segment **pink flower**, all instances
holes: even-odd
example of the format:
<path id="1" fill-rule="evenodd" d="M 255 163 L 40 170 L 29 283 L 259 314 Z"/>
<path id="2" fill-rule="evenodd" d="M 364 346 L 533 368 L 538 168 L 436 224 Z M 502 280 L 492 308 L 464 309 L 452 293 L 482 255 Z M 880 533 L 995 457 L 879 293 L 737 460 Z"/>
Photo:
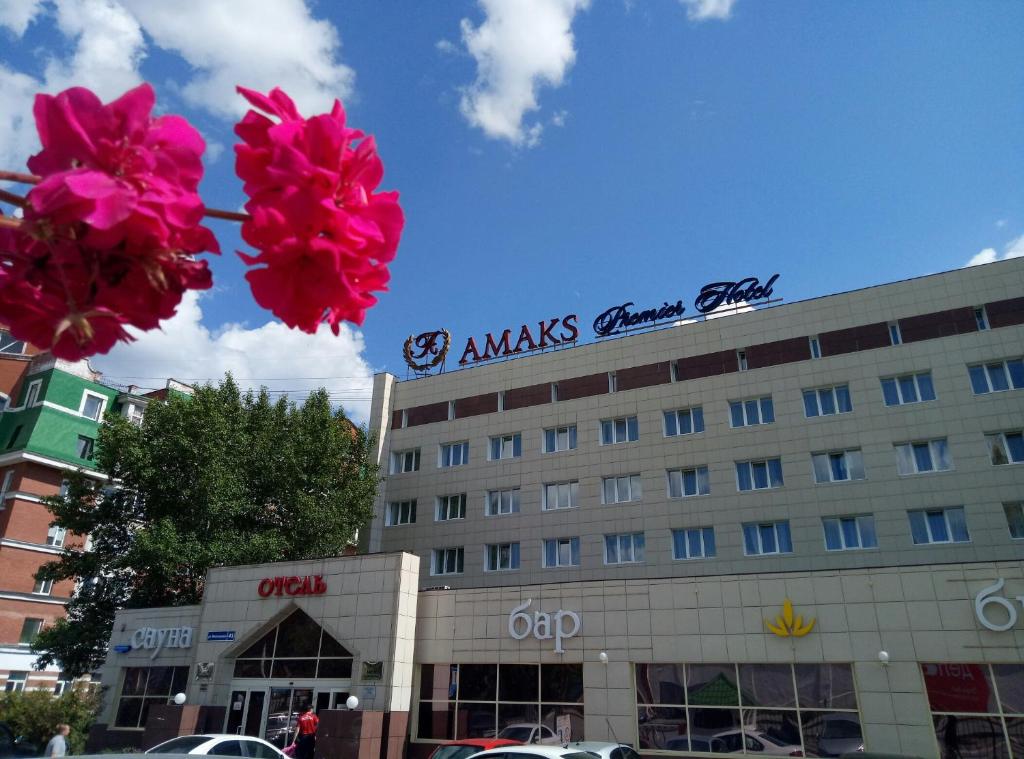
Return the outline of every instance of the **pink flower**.
<path id="1" fill-rule="evenodd" d="M 203 171 L 201 156 L 205 146 L 200 134 L 179 116 L 151 117 L 155 93 L 146 83 L 105 106 L 90 90 L 74 87 L 55 96 L 37 95 L 34 112 L 43 150 L 28 160 L 28 167 L 44 179 L 28 193 L 22 228 L 0 237 L 0 317 L 8 323 L 12 334 L 49 350 L 59 357 L 73 360 L 109 350 L 118 340 L 130 340 L 126 325 L 148 331 L 173 314 L 185 290 L 209 288 L 212 284 L 206 262 L 193 258 L 198 252 L 220 252 L 212 232 L 200 225 L 205 209 L 197 191 Z"/>
<path id="2" fill-rule="evenodd" d="M 384 173 L 373 139 L 346 127 L 343 107 L 337 100 L 330 113 L 303 119 L 292 100 L 277 87 L 266 95 L 239 87 L 239 92 L 256 108 L 274 116 L 276 120 L 251 109 L 234 129 L 243 142 L 236 145 L 236 170 L 250 199 L 245 206 L 251 217 L 242 227 L 243 239 L 259 251 L 257 255 L 238 254 L 253 268 L 247 274 L 255 299 L 289 325 L 311 333 L 325 320 L 337 335 L 342 320 L 363 324 L 366 310 L 377 302 L 372 292 L 385 290 L 389 276 L 387 265 L 394 259 L 405 220 L 395 192 L 375 192 Z"/>

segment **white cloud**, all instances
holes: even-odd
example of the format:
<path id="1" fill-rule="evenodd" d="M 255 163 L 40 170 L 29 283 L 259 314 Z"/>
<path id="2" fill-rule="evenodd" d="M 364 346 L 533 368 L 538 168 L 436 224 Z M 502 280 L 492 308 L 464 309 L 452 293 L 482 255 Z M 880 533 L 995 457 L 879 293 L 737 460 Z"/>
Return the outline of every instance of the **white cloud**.
<path id="1" fill-rule="evenodd" d="M 139 337 L 135 343 L 117 345 L 108 355 L 92 357 L 91 362 L 110 382 L 147 388 L 164 387 L 166 378 L 201 384 L 207 380 L 215 382 L 230 370 L 242 388 L 259 388 L 262 384 L 272 391 L 289 391 L 289 396 L 300 401 L 318 387 L 327 387 L 333 402 L 340 404 L 355 422 L 361 424 L 368 420 L 373 373 L 363 356 L 365 345 L 362 333 L 344 323 L 337 338 L 326 328 L 313 335 L 293 330 L 275 321 L 251 329 L 241 324 L 227 324 L 212 332 L 202 325 L 201 295 L 193 291 L 185 295 L 176 315 L 162 324 L 164 329 L 135 334 Z"/>
<path id="2" fill-rule="evenodd" d="M 459 49 L 455 43 L 447 39 L 440 39 L 435 44 L 436 49 L 443 54 L 455 54 L 459 52 Z"/>
<path id="3" fill-rule="evenodd" d="M 0 27 L 6 27 L 19 37 L 23 35 L 32 21 L 42 9 L 43 0 L 0 0 Z"/>
<path id="4" fill-rule="evenodd" d="M 572 24 L 577 12 L 588 8 L 590 0 L 479 0 L 486 19 L 477 27 L 468 18 L 461 21 L 462 41 L 478 65 L 476 81 L 464 90 L 461 100 L 461 111 L 471 125 L 481 128 L 488 137 L 506 140 L 516 146 L 532 146 L 538 144 L 543 127 L 539 122 L 524 125 L 524 116 L 539 109 L 538 91 L 542 86 L 559 87 L 576 57 Z"/>
<path id="5" fill-rule="evenodd" d="M 1024 234 L 1005 245 L 1001 255 L 996 249 L 991 247 L 983 249 L 973 256 L 964 266 L 974 266 L 1024 256 Z"/>
<path id="6" fill-rule="evenodd" d="M 717 20 L 725 20 L 730 18 L 733 5 L 735 4 L 735 0 L 678 0 L 686 9 L 688 18 L 694 21 Z"/>
<path id="7" fill-rule="evenodd" d="M 194 69 L 193 76 L 182 86 L 182 94 L 189 103 L 224 117 L 238 116 L 250 107 L 235 92 L 235 85 L 240 85 L 263 91 L 279 85 L 294 99 L 305 114 L 328 111 L 335 98 L 346 98 L 353 92 L 355 70 L 337 61 L 341 41 L 336 29 L 329 21 L 314 19 L 305 0 L 274 0 L 270 2 L 252 2 L 248 0 L 176 0 L 172 2 L 154 2 L 150 0 L 122 0 L 134 13 L 147 33 L 159 47 L 179 53 Z"/>
<path id="8" fill-rule="evenodd" d="M 551 125 L 558 127 L 562 127 L 565 125 L 568 115 L 568 111 L 563 109 L 554 113 L 551 118 Z"/>

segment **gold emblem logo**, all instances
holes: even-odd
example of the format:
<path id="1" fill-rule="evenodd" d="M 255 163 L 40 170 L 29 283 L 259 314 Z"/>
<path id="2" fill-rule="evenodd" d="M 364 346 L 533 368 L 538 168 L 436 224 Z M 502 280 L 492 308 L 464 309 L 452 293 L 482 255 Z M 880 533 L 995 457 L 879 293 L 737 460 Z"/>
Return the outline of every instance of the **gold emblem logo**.
<path id="1" fill-rule="evenodd" d="M 784 601 L 782 615 L 776 616 L 774 622 L 766 619 L 766 624 L 769 630 L 779 637 L 802 637 L 808 634 L 815 627 L 816 618 L 809 618 L 805 624 L 802 615 L 795 615 L 792 602 L 788 598 Z"/>
<path id="2" fill-rule="evenodd" d="M 405 342 L 403 348 L 404 357 L 407 365 L 415 371 L 428 371 L 440 364 L 445 360 L 450 344 L 451 335 L 446 329 L 423 333 L 417 336 L 410 336 Z"/>

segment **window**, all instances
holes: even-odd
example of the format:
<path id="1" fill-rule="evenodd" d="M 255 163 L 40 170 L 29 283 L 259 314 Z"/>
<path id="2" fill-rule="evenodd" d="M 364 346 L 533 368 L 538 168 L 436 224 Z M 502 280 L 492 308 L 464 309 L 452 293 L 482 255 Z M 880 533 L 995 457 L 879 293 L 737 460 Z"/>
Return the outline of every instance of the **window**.
<path id="1" fill-rule="evenodd" d="M 38 578 L 35 582 L 33 589 L 33 594 L 49 596 L 51 594 L 53 585 L 53 580 L 48 579 L 44 580 Z"/>
<path id="2" fill-rule="evenodd" d="M 601 444 L 605 445 L 632 442 L 638 440 L 638 422 L 636 416 L 632 416 L 601 421 Z"/>
<path id="3" fill-rule="evenodd" d="M 132 402 L 126 404 L 124 411 L 124 415 L 128 420 L 131 423 L 137 426 L 141 426 L 143 421 L 144 416 L 145 406 Z"/>
<path id="4" fill-rule="evenodd" d="M 25 618 L 23 623 L 19 640 L 19 645 L 30 645 L 42 628 L 43 620 L 36 618 Z"/>
<path id="5" fill-rule="evenodd" d="M 485 571 L 506 571 L 520 569 L 520 545 L 517 541 L 513 543 L 489 544 L 485 550 Z"/>
<path id="6" fill-rule="evenodd" d="M 92 460 L 94 455 L 94 450 L 95 440 L 89 437 L 80 435 L 77 438 L 77 446 L 76 448 L 77 454 L 81 459 Z"/>
<path id="7" fill-rule="evenodd" d="M 123 681 L 114 720 L 115 727 L 133 729 L 146 727 L 148 712 L 152 705 L 169 703 L 175 694 L 187 689 L 189 666 L 176 667 L 158 666 L 156 667 L 123 667 Z"/>
<path id="8" fill-rule="evenodd" d="M 761 460 L 736 462 L 737 482 L 739 491 L 745 491 L 778 488 L 784 485 L 781 461 L 779 458 Z"/>
<path id="9" fill-rule="evenodd" d="M 521 445 L 521 433 L 505 435 L 490 438 L 490 460 L 496 460 L 516 458 L 522 456 Z"/>
<path id="10" fill-rule="evenodd" d="M 557 403 L 559 399 L 558 383 L 550 383 L 551 401 L 553 403 Z"/>
<path id="11" fill-rule="evenodd" d="M 420 467 L 420 448 L 401 451 L 396 451 L 391 453 L 391 474 L 407 473 L 418 471 Z"/>
<path id="12" fill-rule="evenodd" d="M 833 551 L 876 548 L 878 544 L 873 515 L 853 516 L 829 518 L 823 518 L 823 524 L 826 550 Z"/>
<path id="13" fill-rule="evenodd" d="M 818 336 L 815 335 L 808 338 L 809 340 L 809 346 L 812 359 L 817 359 L 821 358 L 821 351 Z"/>
<path id="14" fill-rule="evenodd" d="M 498 396 L 498 411 L 503 413 L 506 409 L 506 391 L 499 391 Z"/>
<path id="15" fill-rule="evenodd" d="M 448 521 L 458 519 L 464 519 L 466 515 L 466 506 L 467 496 L 464 494 L 450 495 L 438 497 L 435 516 L 435 521 Z"/>
<path id="16" fill-rule="evenodd" d="M 673 558 L 677 560 L 708 558 L 715 557 L 716 553 L 714 529 L 710 527 L 679 529 L 672 531 L 673 549 Z"/>
<path id="17" fill-rule="evenodd" d="M 86 391 L 84 392 L 80 411 L 81 415 L 95 421 L 99 421 L 106 401 L 105 397 Z"/>
<path id="18" fill-rule="evenodd" d="M 768 396 L 761 398 L 730 402 L 730 425 L 734 428 L 772 423 L 775 422 L 772 398 Z"/>
<path id="19" fill-rule="evenodd" d="M 447 420 L 451 421 L 455 419 L 456 406 L 454 400 L 448 402 L 448 407 Z"/>
<path id="20" fill-rule="evenodd" d="M 1024 502 L 1013 502 L 1003 504 L 1005 514 L 1010 534 L 1013 539 L 1024 539 Z"/>
<path id="21" fill-rule="evenodd" d="M 932 440 L 897 444 L 894 447 L 897 457 L 897 467 L 899 475 L 909 475 L 939 471 L 946 471 L 952 469 L 952 463 L 946 438 Z"/>
<path id="22" fill-rule="evenodd" d="M 891 344 L 894 345 L 898 345 L 902 343 L 902 338 L 900 328 L 898 322 L 889 322 L 888 327 Z"/>
<path id="23" fill-rule="evenodd" d="M 390 502 L 386 513 L 386 526 L 394 526 L 412 524 L 416 523 L 416 513 L 417 501 L 413 499 L 404 501 Z"/>
<path id="24" fill-rule="evenodd" d="M 49 529 L 46 533 L 46 545 L 55 547 L 56 548 L 62 548 L 69 531 L 59 527 L 55 524 L 51 524 Z"/>
<path id="25" fill-rule="evenodd" d="M 710 491 L 708 472 L 708 467 L 702 466 L 696 468 L 680 470 L 671 470 L 667 471 L 668 487 L 668 497 L 673 498 L 678 498 L 701 495 L 708 495 Z"/>
<path id="26" fill-rule="evenodd" d="M 861 450 L 857 449 L 811 454 L 815 481 L 820 484 L 825 483 L 865 479 L 865 474 Z"/>
<path id="27" fill-rule="evenodd" d="M 27 672 L 10 671 L 7 676 L 7 680 L 5 686 L 5 692 L 9 693 L 14 692 L 22 692 L 25 690 L 25 686 L 27 679 Z"/>
<path id="28" fill-rule="evenodd" d="M 489 516 L 502 515 L 516 513 L 520 511 L 520 488 L 506 489 L 489 491 L 487 495 L 487 503 L 486 514 Z"/>
<path id="29" fill-rule="evenodd" d="M 550 453 L 577 449 L 577 429 L 576 425 L 568 425 L 566 426 L 544 429 L 544 453 Z"/>
<path id="30" fill-rule="evenodd" d="M 1024 663 L 958 663 L 921 663 L 937 746 L 936 757 L 1004 757 L 1021 756 L 1024 703 L 1021 699 L 1021 684 L 1024 680 Z"/>
<path id="31" fill-rule="evenodd" d="M 1016 464 L 1024 462 L 1024 436 L 1020 431 L 989 434 L 985 436 L 989 448 L 991 464 L 996 465 Z"/>
<path id="32" fill-rule="evenodd" d="M 468 441 L 440 445 L 439 466 L 445 468 L 464 465 L 469 463 L 469 444 Z"/>
<path id="33" fill-rule="evenodd" d="M 740 371 L 746 371 L 748 367 L 747 355 L 745 351 L 737 351 L 737 356 L 738 366 Z"/>
<path id="34" fill-rule="evenodd" d="M 2 483 L 0 483 L 0 508 L 3 508 L 3 501 L 10 490 L 13 482 L 13 478 L 15 473 L 15 469 L 8 469 L 3 476 Z"/>
<path id="35" fill-rule="evenodd" d="M 435 575 L 456 574 L 461 574 L 463 571 L 464 557 L 464 547 L 453 547 L 449 548 L 434 549 L 432 556 L 432 561 L 431 574 Z"/>
<path id="36" fill-rule="evenodd" d="M 27 408 L 34 406 L 37 402 L 42 382 L 41 380 L 37 380 L 30 383 L 27 390 L 25 404 L 23 405 Z"/>
<path id="37" fill-rule="evenodd" d="M 605 535 L 605 564 L 638 563 L 644 561 L 645 543 L 644 533 L 640 532 Z"/>
<path id="38" fill-rule="evenodd" d="M 58 696 L 66 692 L 73 684 L 74 680 L 68 673 L 61 671 L 58 675 L 54 688 L 53 695 Z"/>
<path id="39" fill-rule="evenodd" d="M 550 483 L 543 486 L 542 510 L 550 510 L 572 508 L 578 506 L 578 480 L 558 483 Z"/>
<path id="40" fill-rule="evenodd" d="M 792 545 L 788 520 L 779 522 L 749 523 L 743 524 L 744 546 L 745 554 L 749 556 L 758 555 L 767 555 L 787 553 L 792 553 Z"/>
<path id="41" fill-rule="evenodd" d="M 961 506 L 942 509 L 916 510 L 908 512 L 913 540 L 913 544 L 928 544 L 958 542 L 966 542 L 970 540 L 966 524 L 964 510 Z"/>
<path id="42" fill-rule="evenodd" d="M 705 428 L 702 406 L 693 408 L 674 410 L 664 412 L 664 433 L 666 437 L 678 436 L 703 432 Z"/>
<path id="43" fill-rule="evenodd" d="M 608 372 L 608 392 L 613 393 L 617 392 L 617 376 L 615 372 Z"/>
<path id="44" fill-rule="evenodd" d="M 881 380 L 884 402 L 886 406 L 893 406 L 935 400 L 936 397 L 930 372 L 917 373 L 889 378 L 885 378 Z"/>
<path id="45" fill-rule="evenodd" d="M 678 663 L 668 662 L 634 664 L 637 712 L 637 748 L 643 755 L 668 750 L 687 756 L 693 754 L 775 756 L 835 756 L 863 745 L 852 664 L 776 663 Z M 995 756 L 976 752 L 970 756 Z"/>
<path id="46" fill-rule="evenodd" d="M 543 540 L 544 546 L 543 566 L 547 568 L 580 566 L 580 540 L 577 536 L 569 538 L 549 539 Z"/>
<path id="47" fill-rule="evenodd" d="M 610 504 L 634 501 L 639 501 L 642 497 L 641 479 L 639 474 L 633 474 L 624 476 L 603 478 L 603 504 Z"/>
<path id="48" fill-rule="evenodd" d="M 0 329 L 0 354 L 10 354 L 19 355 L 25 353 L 25 342 L 14 338 L 9 331 Z"/>
<path id="49" fill-rule="evenodd" d="M 968 369 L 973 391 L 977 395 L 1024 388 L 1024 359 L 1020 358 L 969 366 Z"/>
<path id="50" fill-rule="evenodd" d="M 845 413 L 849 413 L 853 411 L 848 385 L 839 385 L 803 391 L 805 414 L 807 418 Z"/>
<path id="51" fill-rule="evenodd" d="M 984 306 L 977 307 L 973 310 L 977 328 L 980 331 L 985 331 L 989 329 L 989 325 L 986 311 Z"/>

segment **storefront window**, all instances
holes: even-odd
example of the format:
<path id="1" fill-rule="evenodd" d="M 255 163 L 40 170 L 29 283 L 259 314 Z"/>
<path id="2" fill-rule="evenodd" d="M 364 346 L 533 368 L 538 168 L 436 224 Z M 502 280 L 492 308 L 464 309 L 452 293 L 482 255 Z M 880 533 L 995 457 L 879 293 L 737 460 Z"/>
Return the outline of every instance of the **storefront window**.
<path id="1" fill-rule="evenodd" d="M 279 624 L 261 637 L 238 656 L 234 666 L 234 677 L 239 678 L 309 679 L 318 678 L 346 679 L 351 677 L 353 655 L 302 610 L 296 610 Z"/>
<path id="2" fill-rule="evenodd" d="M 145 727 L 149 709 L 153 704 L 168 704 L 175 694 L 186 690 L 189 667 L 155 667 L 125 668 L 123 682 L 114 725 L 120 728 L 141 728 Z"/>
<path id="3" fill-rule="evenodd" d="M 636 664 L 636 685 L 639 750 L 775 755 L 830 756 L 862 750 L 863 741 L 851 666 L 847 664 L 653 664 Z"/>
<path id="4" fill-rule="evenodd" d="M 559 718 L 569 717 L 570 738 L 576 740 L 583 738 L 583 696 L 582 665 L 458 664 L 425 664 L 420 667 L 418 718 L 416 734 L 419 740 L 449 740 L 467 738 L 499 737 L 529 743 L 558 744 Z"/>
<path id="5" fill-rule="evenodd" d="M 981 756 L 999 758 L 1024 755 L 1024 664 L 968 664 L 943 663 L 921 665 L 941 759 L 968 756 Z"/>

